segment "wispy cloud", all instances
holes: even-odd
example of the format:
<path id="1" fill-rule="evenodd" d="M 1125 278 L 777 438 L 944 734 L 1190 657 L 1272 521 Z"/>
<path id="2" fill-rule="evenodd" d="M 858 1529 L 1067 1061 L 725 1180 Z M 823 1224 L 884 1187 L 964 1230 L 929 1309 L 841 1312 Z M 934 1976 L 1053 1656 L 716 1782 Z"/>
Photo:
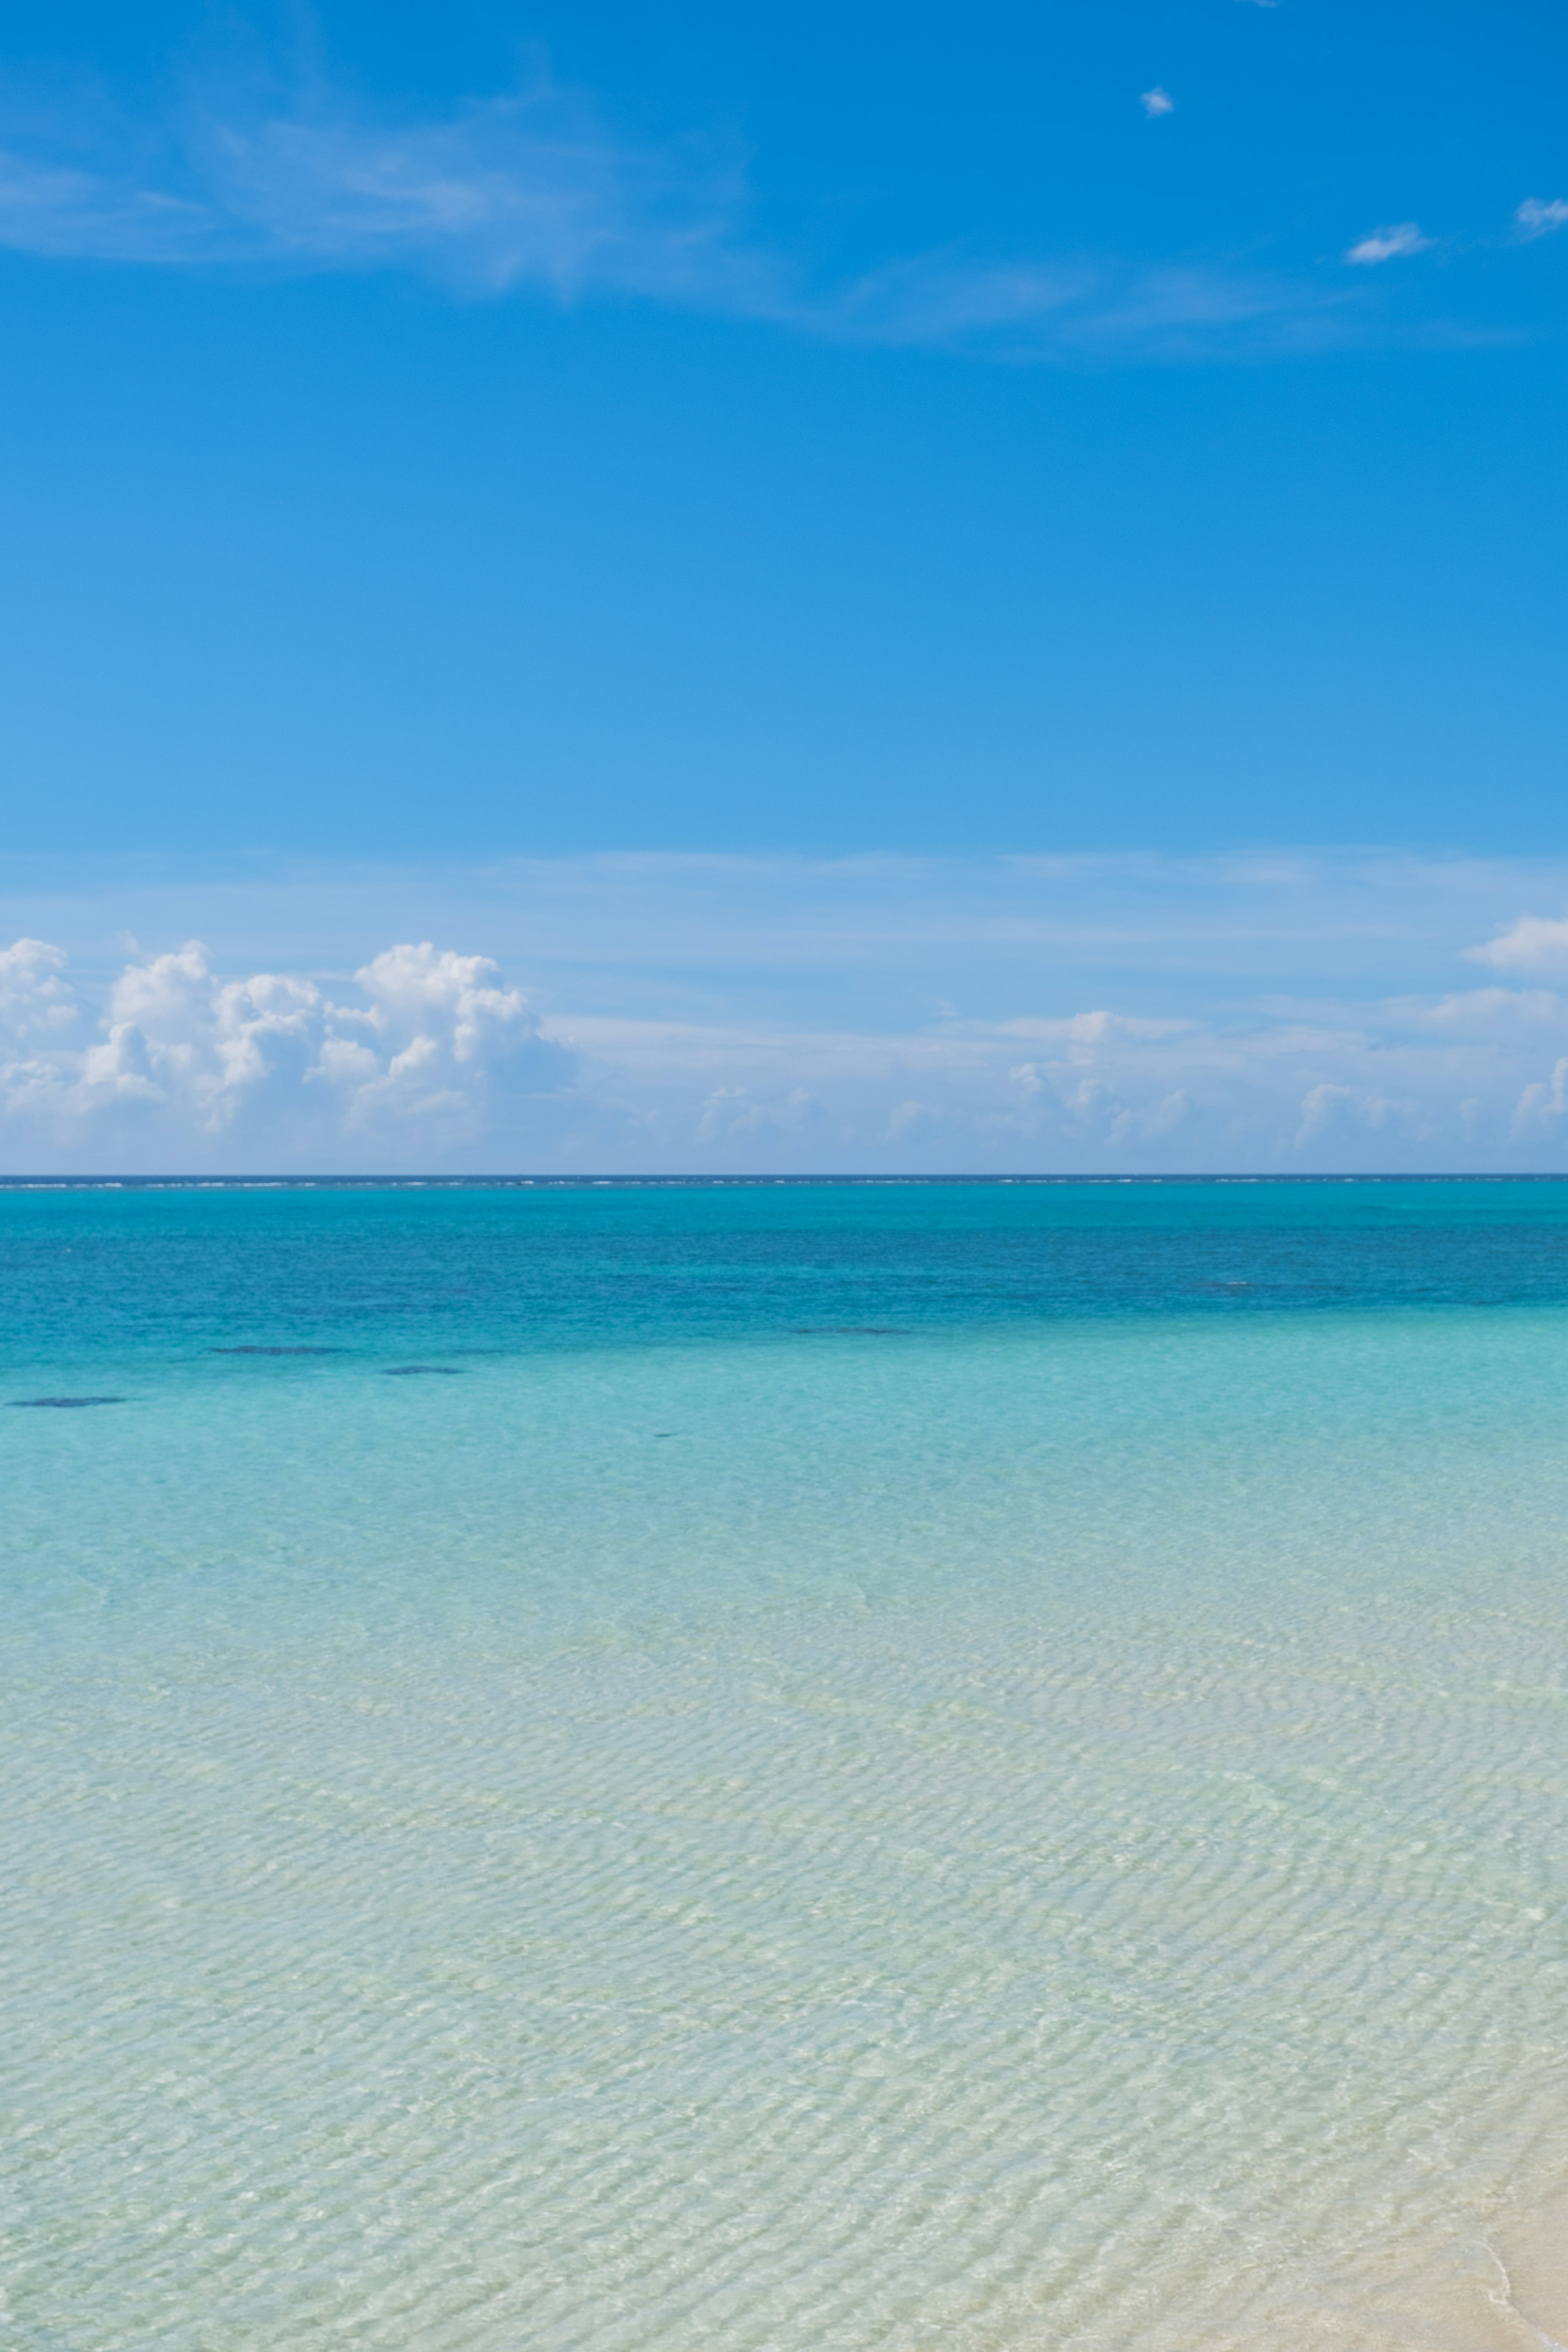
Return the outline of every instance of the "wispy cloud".
<path id="1" fill-rule="evenodd" d="M 1174 110 L 1174 100 L 1163 87 L 1157 85 L 1140 94 L 1140 102 L 1147 117 L 1152 120 L 1169 115 Z"/>
<path id="2" fill-rule="evenodd" d="M 796 324 L 851 339 L 892 343 L 948 343 L 1037 331 L 1048 321 L 1057 332 L 1070 320 L 1106 315 L 1110 276 L 1102 267 L 984 262 L 952 250 L 891 263 L 854 281 L 836 295 L 799 302 L 792 311 Z"/>
<path id="3" fill-rule="evenodd" d="M 1378 228 L 1350 247 L 1345 256 L 1347 262 L 1359 266 L 1376 266 L 1428 249 L 1435 240 L 1423 235 L 1417 224 L 1407 222 Z"/>
<path id="4" fill-rule="evenodd" d="M 1307 289 L 1283 275 L 1197 265 L 1134 266 L 1100 260 L 1048 264 L 988 261 L 952 249 L 888 265 L 835 292 L 800 299 L 774 314 L 803 331 L 849 341 L 973 350 L 1015 359 L 1058 356 L 1186 358 L 1311 347 L 1342 334 L 1342 315 L 1332 295 Z"/>
<path id="5" fill-rule="evenodd" d="M 155 137 L 122 120 L 87 116 L 73 128 L 91 163 L 11 146 L 0 154 L 0 242 L 26 251 L 163 266 L 419 267 L 479 291 L 533 283 L 567 300 L 593 289 L 767 307 L 782 298 L 766 263 L 736 243 L 741 189 L 736 159 L 702 143 L 640 148 L 606 133 L 583 101 L 542 81 L 520 94 L 468 107 L 445 121 L 401 123 L 361 117 L 321 92 L 279 103 L 256 91 L 236 99 L 196 93 Z"/>
<path id="6" fill-rule="evenodd" d="M 1514 216 L 1519 231 L 1528 241 L 1568 226 L 1568 201 L 1561 199 L 1545 200 L 1531 197 L 1521 203 Z"/>
<path id="7" fill-rule="evenodd" d="M 587 99 L 540 77 L 524 89 L 431 120 L 396 119 L 348 100 L 321 82 L 289 89 L 266 81 L 194 87 L 166 117 L 151 125 L 111 112 L 96 99 L 41 111 L 0 99 L 0 246 L 46 257 L 94 259 L 163 268 L 424 272 L 470 297 L 531 289 L 563 303 L 630 298 L 757 320 L 840 341 L 961 347 L 1014 359 L 1074 355 L 1178 357 L 1293 348 L 1335 336 L 1343 307 L 1330 290 L 1222 259 L 1142 263 L 1100 255 L 994 257 L 955 244 L 825 284 L 805 261 L 760 241 L 751 226 L 743 157 L 731 141 L 697 138 L 643 143 L 616 134 Z M 1151 116 L 1170 111 L 1173 101 L 1161 89 L 1143 94 Z"/>

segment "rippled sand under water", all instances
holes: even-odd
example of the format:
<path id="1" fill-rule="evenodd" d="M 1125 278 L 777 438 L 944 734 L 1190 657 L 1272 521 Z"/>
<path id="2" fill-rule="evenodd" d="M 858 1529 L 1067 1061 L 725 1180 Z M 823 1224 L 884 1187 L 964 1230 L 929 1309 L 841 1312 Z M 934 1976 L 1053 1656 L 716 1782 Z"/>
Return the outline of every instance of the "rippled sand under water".
<path id="1" fill-rule="evenodd" d="M 1568 2337 L 1568 1759 L 1565 1738 L 1568 1323 L 1552 1314 L 1458 1310 L 1223 1325 L 1194 1319 L 879 1339 L 868 1333 L 469 1360 L 465 1380 L 389 1382 L 371 1358 L 226 1362 L 216 1374 L 115 1368 L 113 1411 L 6 1417 L 5 2339 L 43 2352 L 316 2352 L 345 2345 L 416 2352 L 1508 2352 Z"/>

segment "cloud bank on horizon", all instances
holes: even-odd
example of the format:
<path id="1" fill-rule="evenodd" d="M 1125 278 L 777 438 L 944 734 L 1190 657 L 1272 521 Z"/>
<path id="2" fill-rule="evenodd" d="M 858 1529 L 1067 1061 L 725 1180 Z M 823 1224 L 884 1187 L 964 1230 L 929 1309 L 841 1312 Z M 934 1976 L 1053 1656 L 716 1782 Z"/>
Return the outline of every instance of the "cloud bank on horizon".
<path id="1" fill-rule="evenodd" d="M 1568 1167 L 1568 916 L 1496 912 L 1531 877 L 1500 869 L 1237 860 L 1207 872 L 1140 860 L 994 861 L 955 890 L 951 872 L 880 860 L 816 869 L 720 859 L 584 860 L 510 877 L 514 918 L 537 943 L 517 958 L 540 1005 L 489 957 L 419 942 L 384 947 L 342 979 L 305 968 L 298 945 L 269 971 L 232 966 L 194 941 L 100 968 L 35 935 L 0 951 L 0 1167 L 9 1172 L 438 1170 L 637 1172 L 1550 1170 Z M 1379 977 L 1423 962 L 1439 984 L 1390 992 Z M 247 924 L 284 919 L 283 886 L 247 907 Z M 1568 877 L 1541 872 L 1536 886 L 1567 895 Z M 1460 927 L 1480 914 L 1491 935 L 1466 940 Z M 953 982 L 950 1000 L 929 995 L 933 973 Z M 371 891 L 367 920 L 393 911 Z"/>
<path id="2" fill-rule="evenodd" d="M 309 978 L 267 971 L 224 979 L 197 941 L 122 968 L 96 1019 L 84 1018 L 59 947 L 25 937 L 0 952 L 0 1123 L 11 1150 L 86 1155 L 147 1166 L 146 1155 L 197 1169 L 218 1165 L 294 1166 L 324 1154 L 323 1166 L 350 1160 L 445 1162 L 452 1153 L 484 1148 L 504 1106 L 560 1082 L 571 1057 L 545 1040 L 520 992 L 495 986 L 492 962 L 422 944 L 395 945 L 357 971 L 349 988 L 328 993 Z"/>

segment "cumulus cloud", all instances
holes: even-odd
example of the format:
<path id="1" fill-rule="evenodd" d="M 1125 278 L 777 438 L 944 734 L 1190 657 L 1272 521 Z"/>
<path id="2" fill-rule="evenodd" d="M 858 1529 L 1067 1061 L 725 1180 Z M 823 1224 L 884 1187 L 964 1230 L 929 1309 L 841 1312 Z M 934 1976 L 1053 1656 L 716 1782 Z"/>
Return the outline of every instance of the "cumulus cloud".
<path id="1" fill-rule="evenodd" d="M 167 1150 L 176 1166 L 218 1155 L 258 1154 L 256 1165 L 331 1164 L 345 1147 L 369 1160 L 387 1148 L 397 1163 L 475 1141 L 531 1097 L 557 1091 L 571 1079 L 571 1055 L 541 1036 L 538 1022 L 519 991 L 499 987 L 493 962 L 423 944 L 395 946 L 362 968 L 346 993 L 299 976 L 262 972 L 234 980 L 216 974 L 201 942 L 127 965 L 110 986 L 96 1035 L 83 1045 L 61 1042 L 79 1016 L 64 980 L 64 953 L 34 940 L 0 953 L 0 1099 L 11 1128 L 71 1150 Z"/>
<path id="2" fill-rule="evenodd" d="M 1174 100 L 1161 87 L 1156 85 L 1148 90 L 1140 94 L 1140 102 L 1147 118 L 1153 120 L 1171 114 L 1174 110 Z"/>
<path id="3" fill-rule="evenodd" d="M 1350 247 L 1344 257 L 1350 264 L 1360 266 L 1376 266 L 1428 249 L 1435 240 L 1423 235 L 1417 224 L 1405 222 L 1376 229 Z"/>
<path id="4" fill-rule="evenodd" d="M 473 875 L 296 876 L 228 894 L 182 882 L 149 896 L 132 880 L 69 919 L 83 947 L 125 925 L 166 941 L 228 919 L 271 954 L 191 944 L 69 965 L 33 907 L 18 902 L 0 957 L 0 1168 L 695 1170 L 1568 1168 L 1568 1125 L 1555 1065 L 1568 1055 L 1568 919 L 1510 911 L 1568 903 L 1568 862 L 1421 861 L 1324 855 L 1194 860 L 1142 857 L 813 861 L 638 857 L 525 862 Z M 429 943 L 483 940 L 500 961 Z"/>
<path id="5" fill-rule="evenodd" d="M 1519 230 L 1526 239 L 1532 239 L 1568 226 L 1568 202 L 1562 199 L 1543 200 L 1531 197 L 1525 200 L 1517 208 L 1515 219 Z"/>
<path id="6" fill-rule="evenodd" d="M 1397 1129 L 1393 1151 L 1399 1152 L 1422 1128 L 1422 1106 L 1412 1098 L 1393 1098 L 1372 1087 L 1339 1087 L 1323 1085 L 1310 1088 L 1302 1097 L 1302 1121 L 1294 1135 L 1299 1148 L 1322 1143 L 1336 1133 L 1358 1139 L 1368 1134 L 1378 1136 L 1390 1127 Z"/>
<path id="7" fill-rule="evenodd" d="M 1568 1055 L 1557 1060 L 1549 1082 L 1532 1084 L 1523 1091 L 1515 1110 L 1512 1124 L 1514 1134 L 1522 1137 L 1550 1129 L 1568 1115 Z"/>
<path id="8" fill-rule="evenodd" d="M 745 1144 L 768 1136 L 795 1139 L 822 1129 L 822 1107 L 805 1087 L 797 1085 L 784 1091 L 758 1097 L 743 1086 L 719 1087 L 709 1097 L 697 1124 L 694 1139 L 699 1146 Z"/>
<path id="9" fill-rule="evenodd" d="M 0 1037 L 8 1036 L 16 1045 L 53 1041 L 75 1024 L 77 1010 L 72 992 L 62 977 L 68 960 L 61 949 L 37 940 L 24 938 L 0 952 Z"/>
<path id="10" fill-rule="evenodd" d="M 1131 1144 L 1144 1145 L 1172 1134 L 1186 1118 L 1192 1107 L 1186 1089 L 1176 1088 L 1151 1107 L 1121 1109 L 1110 1120 L 1106 1130 L 1107 1143 L 1112 1150 Z"/>
<path id="11" fill-rule="evenodd" d="M 1498 969 L 1546 975 L 1568 971 L 1568 919 L 1522 915 L 1504 931 L 1489 942 L 1464 949 L 1467 960 Z"/>
<path id="12" fill-rule="evenodd" d="M 1345 1085 L 1322 1082 L 1310 1089 L 1302 1098 L 1300 1108 L 1301 1118 L 1296 1139 L 1299 1147 L 1311 1143 L 1324 1135 L 1325 1131 L 1346 1117 L 1360 1112 L 1364 1121 L 1367 1117 L 1367 1097 L 1358 1101 L 1356 1089 Z"/>

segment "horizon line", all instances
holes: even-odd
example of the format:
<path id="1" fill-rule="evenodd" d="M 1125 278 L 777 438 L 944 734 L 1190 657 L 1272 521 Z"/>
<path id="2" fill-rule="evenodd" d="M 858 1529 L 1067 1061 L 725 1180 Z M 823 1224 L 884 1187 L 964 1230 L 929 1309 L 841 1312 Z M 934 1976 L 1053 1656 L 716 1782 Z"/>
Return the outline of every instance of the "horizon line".
<path id="1" fill-rule="evenodd" d="M 264 1172 L 217 1174 L 170 1171 L 144 1174 L 0 1173 L 0 1192 L 74 1190 L 382 1189 L 587 1189 L 856 1186 L 1054 1185 L 1491 1183 L 1527 1184 L 1568 1182 L 1568 1171 L 1417 1171 L 1391 1169 L 1373 1171 L 1266 1171 L 938 1172 L 679 1173 L 403 1173 L 383 1172 L 268 1174 Z"/>

